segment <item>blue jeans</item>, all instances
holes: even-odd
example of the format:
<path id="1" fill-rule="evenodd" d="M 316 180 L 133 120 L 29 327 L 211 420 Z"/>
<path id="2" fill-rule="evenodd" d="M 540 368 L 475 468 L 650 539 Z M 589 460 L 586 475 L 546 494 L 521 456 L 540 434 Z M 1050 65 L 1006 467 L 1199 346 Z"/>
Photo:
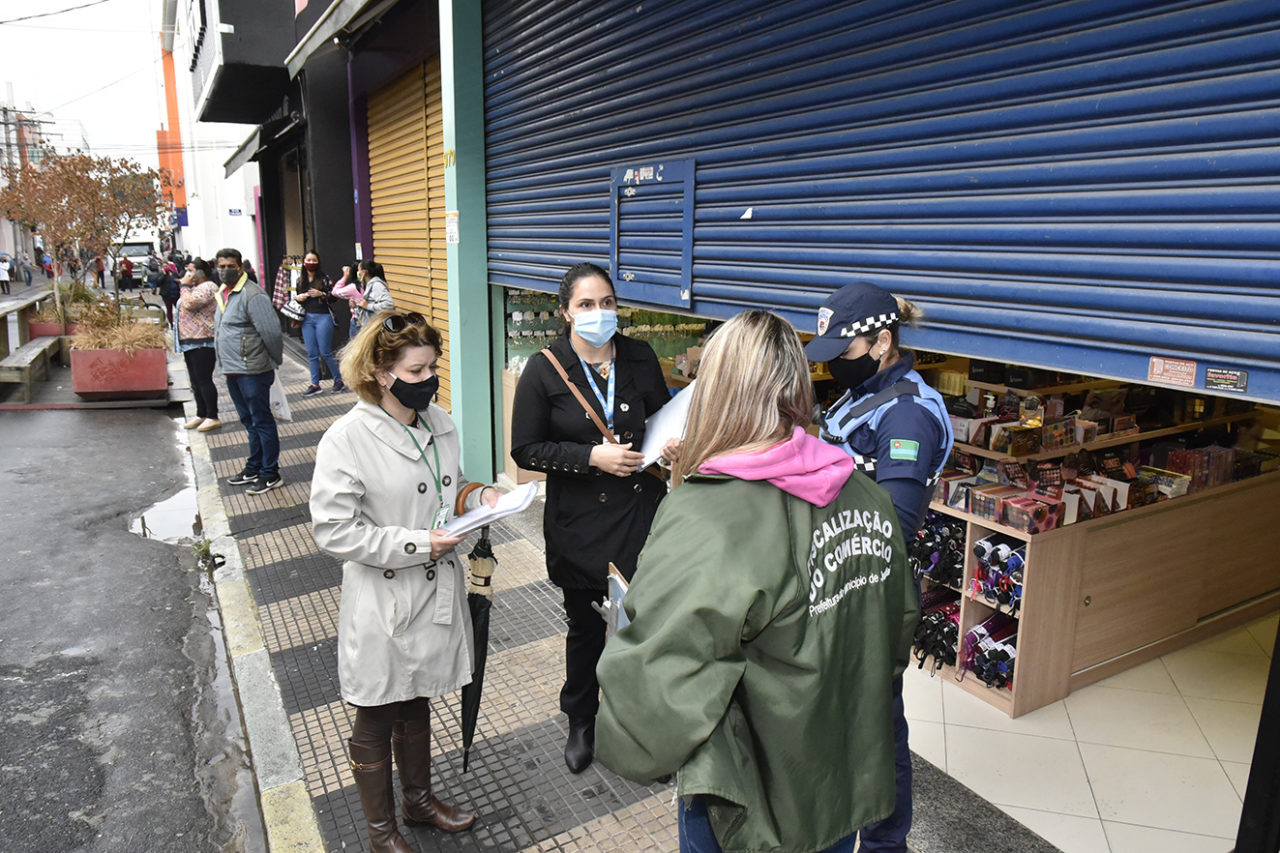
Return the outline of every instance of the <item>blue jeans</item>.
<path id="1" fill-rule="evenodd" d="M 340 380 L 340 373 L 332 352 L 332 344 L 334 328 L 334 321 L 329 313 L 312 313 L 308 312 L 302 322 L 302 335 L 307 351 L 312 385 L 319 385 L 321 379 L 320 364 L 322 358 L 330 369 L 331 375 L 335 381 Z"/>
<path id="2" fill-rule="evenodd" d="M 908 743 L 909 730 L 904 711 L 902 675 L 893 681 L 894 746 L 895 750 L 896 803 L 894 812 L 887 818 L 869 825 L 861 831 L 861 850 L 878 853 L 905 853 L 907 833 L 910 829 L 913 815 L 911 758 Z"/>
<path id="3" fill-rule="evenodd" d="M 683 853 L 721 853 L 722 848 L 713 834 L 703 796 L 695 795 L 684 799 L 678 804 L 678 824 L 679 850 Z M 857 833 L 853 833 L 820 853 L 850 853 L 854 850 Z"/>
<path id="4" fill-rule="evenodd" d="M 249 440 L 249 455 L 246 465 L 246 470 L 270 479 L 278 475 L 280 447 L 276 422 L 270 407 L 270 389 L 274 380 L 274 370 L 261 374 L 226 376 L 230 396 L 239 416 L 247 431 Z"/>

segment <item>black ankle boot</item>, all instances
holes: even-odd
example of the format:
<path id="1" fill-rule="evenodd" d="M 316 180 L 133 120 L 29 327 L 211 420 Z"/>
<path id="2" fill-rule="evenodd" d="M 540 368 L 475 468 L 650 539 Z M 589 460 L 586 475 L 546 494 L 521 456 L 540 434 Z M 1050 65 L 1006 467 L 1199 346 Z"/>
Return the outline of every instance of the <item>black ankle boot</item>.
<path id="1" fill-rule="evenodd" d="M 594 716 L 590 717 L 570 717 L 569 722 L 569 733 L 564 752 L 565 762 L 572 773 L 577 774 L 586 769 L 592 762 L 594 755 Z"/>

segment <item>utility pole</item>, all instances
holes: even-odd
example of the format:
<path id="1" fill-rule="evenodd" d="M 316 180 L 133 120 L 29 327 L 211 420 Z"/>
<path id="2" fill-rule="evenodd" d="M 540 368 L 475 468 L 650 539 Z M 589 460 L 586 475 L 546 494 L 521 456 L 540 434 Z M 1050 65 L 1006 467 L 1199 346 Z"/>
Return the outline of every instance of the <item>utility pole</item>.
<path id="1" fill-rule="evenodd" d="M 16 140 L 14 124 L 17 114 L 14 108 L 13 82 L 6 82 L 6 100 L 3 106 L 3 116 L 5 147 L 5 165 L 12 169 L 15 165 L 14 151 Z M 12 249 L 15 268 L 21 269 L 21 259 L 26 247 L 22 244 L 20 225 L 16 222 L 10 221 L 12 233 Z"/>

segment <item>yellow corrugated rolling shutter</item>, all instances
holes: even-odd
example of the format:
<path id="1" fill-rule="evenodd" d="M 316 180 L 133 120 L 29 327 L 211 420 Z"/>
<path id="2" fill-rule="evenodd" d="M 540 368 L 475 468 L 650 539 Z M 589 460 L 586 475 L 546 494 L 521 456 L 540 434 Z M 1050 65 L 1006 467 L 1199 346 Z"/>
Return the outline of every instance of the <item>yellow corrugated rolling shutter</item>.
<path id="1" fill-rule="evenodd" d="M 440 357 L 440 405 L 450 408 L 450 389 L 447 271 L 445 251 L 443 133 L 439 62 L 436 58 L 408 72 L 368 99 L 370 183 L 374 259 L 384 266 L 388 283 L 398 308 L 420 312 L 443 334 L 445 347 Z"/>

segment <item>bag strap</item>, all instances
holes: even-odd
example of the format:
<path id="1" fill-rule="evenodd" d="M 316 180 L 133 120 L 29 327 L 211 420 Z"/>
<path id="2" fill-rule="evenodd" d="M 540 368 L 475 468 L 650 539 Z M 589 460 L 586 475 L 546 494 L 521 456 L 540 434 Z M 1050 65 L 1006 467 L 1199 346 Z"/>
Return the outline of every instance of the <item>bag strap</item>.
<path id="1" fill-rule="evenodd" d="M 599 430 L 610 443 L 619 443 L 616 437 L 608 429 L 597 413 L 590 406 L 575 384 L 569 378 L 565 369 L 548 347 L 540 351 L 548 359 L 574 396 Z"/>
<path id="2" fill-rule="evenodd" d="M 914 381 L 904 379 L 857 404 L 841 418 L 840 425 L 842 427 L 853 419 L 858 418 L 879 407 L 901 396 L 921 396 L 918 385 Z"/>

